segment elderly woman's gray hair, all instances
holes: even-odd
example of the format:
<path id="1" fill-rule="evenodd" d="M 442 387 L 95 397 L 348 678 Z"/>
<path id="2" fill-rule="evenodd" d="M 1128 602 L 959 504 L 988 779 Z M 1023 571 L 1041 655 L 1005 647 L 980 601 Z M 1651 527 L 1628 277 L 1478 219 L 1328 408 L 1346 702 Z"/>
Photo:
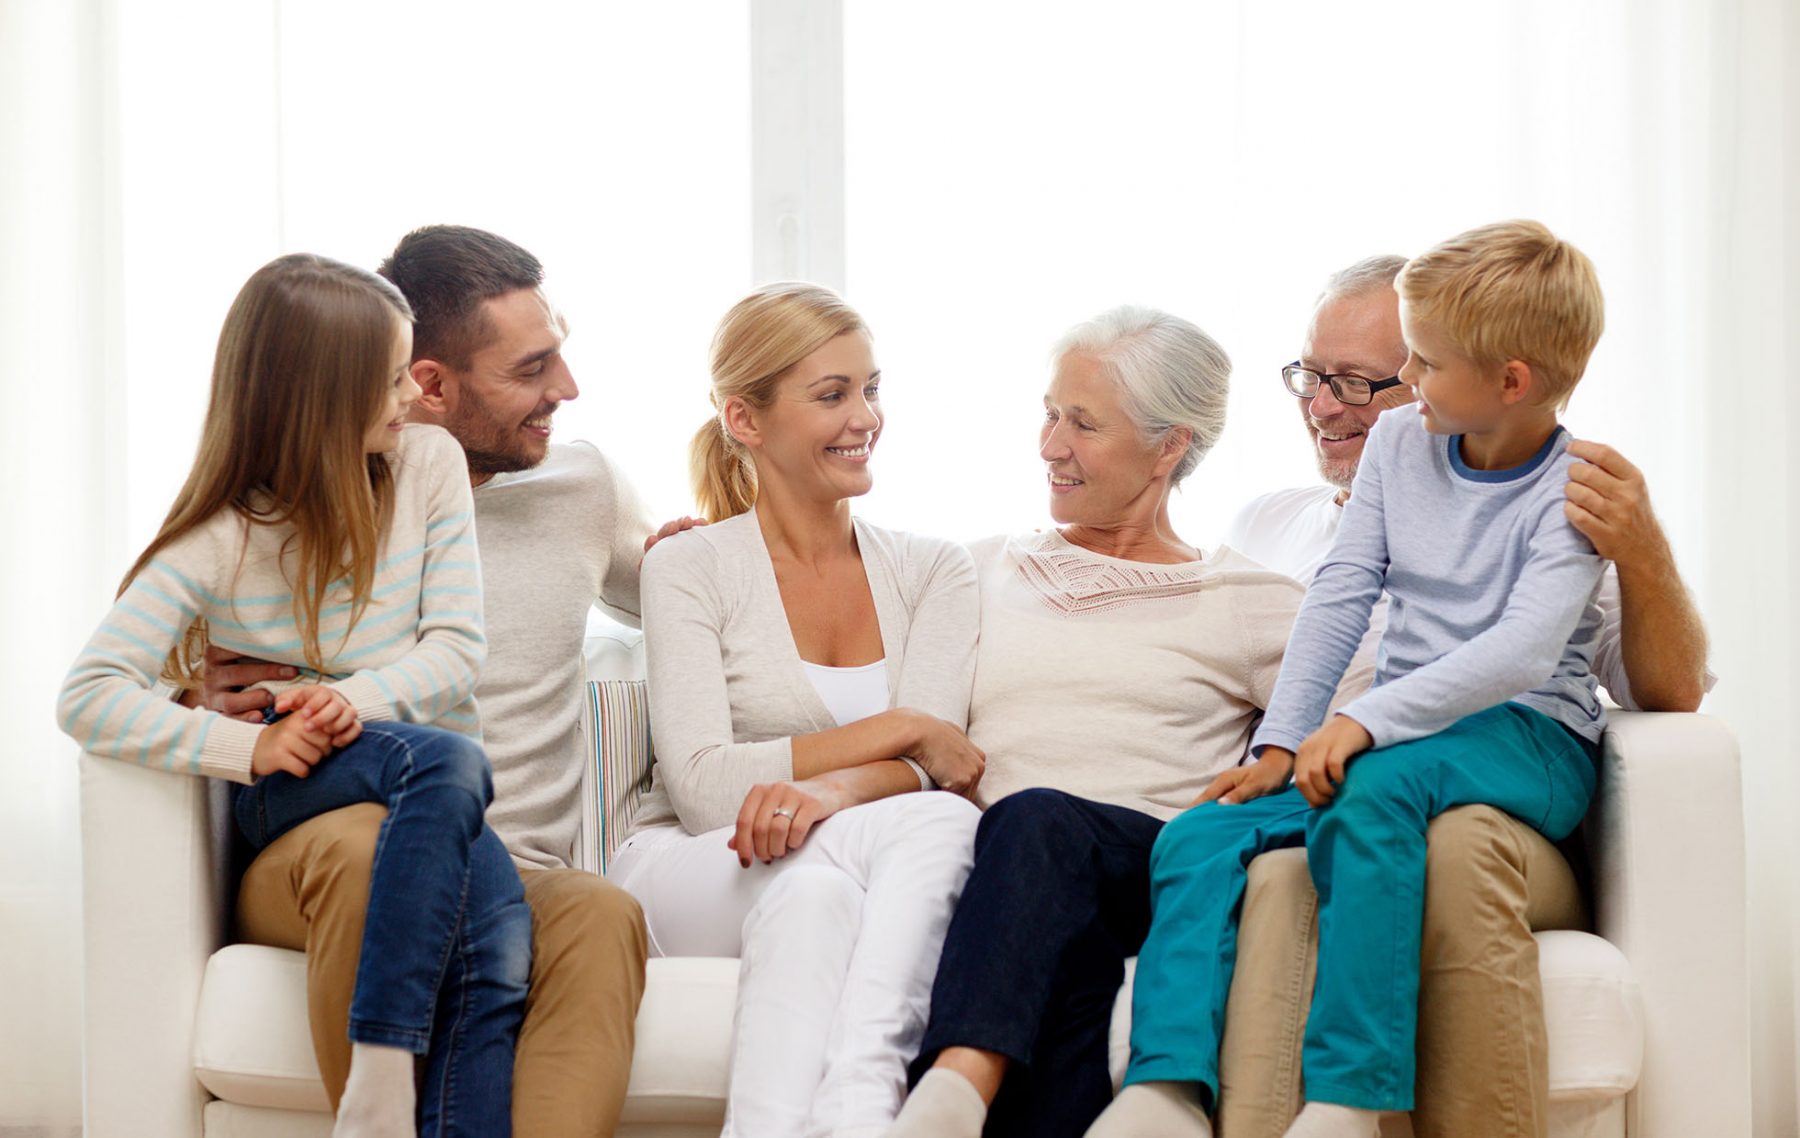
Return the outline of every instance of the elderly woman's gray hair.
<path id="1" fill-rule="evenodd" d="M 1222 434 L 1226 418 L 1231 364 L 1224 348 L 1194 324 L 1160 310 L 1142 306 L 1125 305 L 1107 311 L 1068 330 L 1052 351 L 1053 364 L 1076 352 L 1095 359 L 1119 387 L 1125 407 L 1147 439 L 1159 439 L 1177 426 L 1190 429 L 1192 440 L 1171 474 L 1171 484 L 1178 484 L 1193 471 Z"/>

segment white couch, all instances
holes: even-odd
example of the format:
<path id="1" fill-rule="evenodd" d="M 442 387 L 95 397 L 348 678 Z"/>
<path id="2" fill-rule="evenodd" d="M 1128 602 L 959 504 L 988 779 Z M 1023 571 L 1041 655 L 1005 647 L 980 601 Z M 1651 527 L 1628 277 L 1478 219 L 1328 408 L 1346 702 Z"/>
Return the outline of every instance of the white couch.
<path id="1" fill-rule="evenodd" d="M 1737 748 L 1729 729 L 1705 715 L 1617 714 L 1607 735 L 1600 793 L 1587 826 L 1596 889 L 1596 936 L 1562 931 L 1539 936 L 1549 1029 L 1554 1133 L 1558 1138 L 1711 1138 L 1749 1134 L 1749 1068 L 1743 835 Z M 308 1036 L 301 954 L 224 942 L 231 886 L 225 785 L 82 756 L 85 941 L 85 1117 L 87 1138 L 325 1138 L 330 1123 Z M 717 1138 L 722 1117 L 736 962 L 716 959 L 651 960 L 621 1138 Z M 590 671 L 602 680 L 628 679 L 641 664 L 634 635 L 597 625 L 590 638 Z M 1128 985 L 1114 1013 L 1114 1079 L 1122 1072 L 1128 1028 Z M 583 859 L 598 865 L 597 789 L 588 786 Z M 1383 1126 L 1389 1137 L 1409 1133 L 1403 1116 Z"/>

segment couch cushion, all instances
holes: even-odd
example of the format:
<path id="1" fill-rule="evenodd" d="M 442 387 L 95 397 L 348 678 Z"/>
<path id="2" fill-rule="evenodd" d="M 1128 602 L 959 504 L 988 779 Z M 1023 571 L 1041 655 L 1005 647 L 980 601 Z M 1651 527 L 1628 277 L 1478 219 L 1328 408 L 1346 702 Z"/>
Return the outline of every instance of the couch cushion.
<path id="1" fill-rule="evenodd" d="M 303 953 L 242 943 L 222 948 L 208 960 L 198 1004 L 193 1062 L 200 1084 L 218 1098 L 246 1105 L 296 1111 L 327 1111 L 329 1107 L 311 1045 L 306 1003 L 306 963 Z"/>
<path id="2" fill-rule="evenodd" d="M 1550 1094 L 1553 1100 L 1615 1097 L 1636 1088 L 1642 1071 L 1645 1032 L 1643 1002 L 1637 980 L 1621 951 L 1604 939 L 1581 931 L 1550 931 L 1537 934 L 1549 1051 Z"/>
<path id="3" fill-rule="evenodd" d="M 199 1006 L 194 1063 L 200 1082 L 217 1097 L 242 1105 L 301 1111 L 325 1111 L 328 1107 L 312 1054 L 306 1013 L 304 956 L 294 951 L 236 944 L 220 950 L 208 963 Z M 662 958 L 649 961 L 646 992 L 637 1021 L 637 1048 L 624 1115 L 626 1122 L 716 1124 L 722 1120 L 738 965 L 736 960 L 712 958 Z M 1555 1101 L 1614 1098 L 1637 1086 L 1643 1052 L 1643 1013 L 1637 985 L 1623 956 L 1610 943 L 1583 932 L 1538 933 L 1550 1053 L 1551 1096 Z M 1121 1078 L 1128 1058 L 1131 962 L 1115 1007 L 1109 1052 L 1115 1083 Z"/>
<path id="4" fill-rule="evenodd" d="M 1641 1074 L 1644 1039 L 1644 1017 L 1639 987 L 1623 954 L 1609 942 L 1585 932 L 1549 931 L 1536 934 L 1539 950 L 1539 970 L 1544 993 L 1552 1100 L 1605 1099 L 1623 1095 L 1635 1088 Z M 1130 1001 L 1136 958 L 1126 961 L 1126 978 L 1115 1002 L 1109 1046 L 1109 1064 L 1115 1087 L 1121 1084 L 1129 1057 Z"/>
<path id="5" fill-rule="evenodd" d="M 199 1002 L 194 1059 L 195 1073 L 203 1086 L 220 1099 L 240 1106 L 319 1113 L 330 1109 L 311 1048 L 305 996 L 305 957 L 290 950 L 239 944 L 220 949 L 208 962 Z M 721 1124 L 738 967 L 735 959 L 680 958 L 650 960 L 645 994 L 637 1022 L 637 1052 L 631 1074 L 624 1120 L 635 1123 Z"/>

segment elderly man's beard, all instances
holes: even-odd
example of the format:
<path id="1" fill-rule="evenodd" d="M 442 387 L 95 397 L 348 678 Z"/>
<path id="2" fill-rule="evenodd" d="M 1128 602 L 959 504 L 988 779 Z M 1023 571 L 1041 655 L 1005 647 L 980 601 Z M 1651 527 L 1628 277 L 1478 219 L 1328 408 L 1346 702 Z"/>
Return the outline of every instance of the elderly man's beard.
<path id="1" fill-rule="evenodd" d="M 1303 409 L 1303 414 L 1313 446 L 1320 475 L 1325 481 L 1341 490 L 1348 490 L 1353 482 L 1360 460 L 1362 451 L 1359 447 L 1354 455 L 1338 458 L 1329 456 L 1319 447 L 1319 437 L 1321 433 L 1334 437 L 1344 438 L 1367 435 L 1367 428 L 1347 412 L 1324 420 L 1315 419 Z"/>

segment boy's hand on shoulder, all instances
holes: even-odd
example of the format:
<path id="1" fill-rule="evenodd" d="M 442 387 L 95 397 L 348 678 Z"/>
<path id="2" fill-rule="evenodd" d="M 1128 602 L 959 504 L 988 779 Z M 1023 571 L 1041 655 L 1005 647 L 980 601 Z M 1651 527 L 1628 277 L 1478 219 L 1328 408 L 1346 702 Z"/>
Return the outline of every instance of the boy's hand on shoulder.
<path id="1" fill-rule="evenodd" d="M 1295 785 L 1314 808 L 1326 805 L 1335 797 L 1337 787 L 1343 783 L 1348 761 L 1373 745 L 1372 735 L 1361 724 L 1342 714 L 1336 714 L 1303 741 L 1295 758 Z"/>
<path id="2" fill-rule="evenodd" d="M 1190 807 L 1216 800 L 1223 804 L 1238 804 L 1285 789 L 1294 768 L 1294 755 L 1282 748 L 1267 745 L 1255 763 L 1226 770 L 1215 777 Z"/>

